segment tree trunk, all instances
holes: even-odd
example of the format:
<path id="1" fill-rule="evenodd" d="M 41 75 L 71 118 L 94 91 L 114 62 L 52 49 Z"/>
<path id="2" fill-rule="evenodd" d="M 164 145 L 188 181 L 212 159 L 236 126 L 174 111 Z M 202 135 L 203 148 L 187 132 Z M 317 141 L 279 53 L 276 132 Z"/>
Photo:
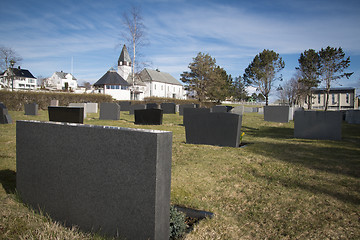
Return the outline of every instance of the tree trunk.
<path id="1" fill-rule="evenodd" d="M 266 106 L 268 106 L 268 95 L 266 95 L 265 98 L 266 102 Z"/>

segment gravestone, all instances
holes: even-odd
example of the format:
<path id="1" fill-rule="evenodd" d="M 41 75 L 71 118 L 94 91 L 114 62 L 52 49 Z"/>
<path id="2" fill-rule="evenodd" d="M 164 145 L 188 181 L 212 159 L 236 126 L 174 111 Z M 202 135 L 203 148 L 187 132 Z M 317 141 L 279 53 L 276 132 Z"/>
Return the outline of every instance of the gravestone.
<path id="1" fill-rule="evenodd" d="M 87 103 L 69 103 L 69 107 L 80 107 L 84 108 L 84 119 L 85 119 L 87 115 L 86 116 L 87 112 Z"/>
<path id="2" fill-rule="evenodd" d="M 131 102 L 129 101 L 119 101 L 118 103 L 120 107 L 120 111 L 130 111 Z"/>
<path id="3" fill-rule="evenodd" d="M 24 104 L 25 114 L 26 115 L 38 115 L 38 104 L 34 103 L 29 103 L 31 104 Z"/>
<path id="4" fill-rule="evenodd" d="M 220 112 L 210 113 L 204 112 L 190 115 L 185 126 L 186 139 L 186 143 L 195 144 L 204 144 L 222 146 L 235 147 L 239 147 L 240 141 L 241 128 L 242 120 L 242 115 L 230 113 L 218 113 Z"/>
<path id="5" fill-rule="evenodd" d="M 210 113 L 210 108 L 184 108 L 183 111 L 183 125 L 186 126 L 186 125 L 190 120 L 192 116 L 192 115 L 196 114 L 205 113 Z"/>
<path id="6" fill-rule="evenodd" d="M 163 111 L 163 114 L 176 114 L 176 104 L 174 103 L 161 103 L 161 105 L 160 106 Z"/>
<path id="7" fill-rule="evenodd" d="M 230 110 L 230 113 L 233 113 L 243 115 L 244 113 L 244 106 L 235 106 L 234 108 Z"/>
<path id="8" fill-rule="evenodd" d="M 183 114 L 184 107 L 185 108 L 197 108 L 196 104 L 182 104 L 180 105 L 179 106 L 179 115 L 182 116 Z"/>
<path id="9" fill-rule="evenodd" d="M 12 119 L 8 112 L 8 111 L 5 105 L 1 102 L 0 103 L 0 124 L 10 124 L 12 123 Z"/>
<path id="10" fill-rule="evenodd" d="M 345 121 L 350 124 L 360 124 L 360 110 L 347 110 L 346 112 Z"/>
<path id="11" fill-rule="evenodd" d="M 134 110 L 137 110 L 146 109 L 146 105 L 144 104 L 134 104 L 136 105 L 131 105 L 130 108 L 129 114 L 132 115 L 134 114 Z"/>
<path id="12" fill-rule="evenodd" d="M 86 113 L 98 113 L 98 103 L 86 103 Z"/>
<path id="13" fill-rule="evenodd" d="M 244 107 L 244 112 L 247 113 L 251 113 L 258 112 L 258 108 L 256 107 Z"/>
<path id="14" fill-rule="evenodd" d="M 51 100 L 50 105 L 51 106 L 59 106 L 59 100 Z"/>
<path id="15" fill-rule="evenodd" d="M 84 231 L 91 231 L 113 237 L 117 235 L 122 239 L 169 239 L 169 219 L 171 175 L 172 133 L 163 131 L 134 129 L 105 126 L 97 126 L 31 121 L 17 121 L 16 132 L 16 188 L 23 202 L 35 208 L 39 208 L 54 220 L 64 223 L 68 226 L 75 225 Z M 41 152 L 32 146 L 42 146 Z"/>
<path id="16" fill-rule="evenodd" d="M 84 121 L 84 108 L 82 107 L 75 107 L 55 106 L 49 106 L 48 109 L 49 121 L 59 122 L 76 123 L 81 123 L 81 125 Z"/>
<path id="17" fill-rule="evenodd" d="M 258 114 L 264 114 L 264 108 L 263 107 L 259 107 L 258 110 Z"/>
<path id="18" fill-rule="evenodd" d="M 302 107 L 290 107 L 289 118 L 289 120 L 294 120 L 294 116 L 296 111 L 304 111 L 304 108 Z"/>
<path id="19" fill-rule="evenodd" d="M 156 103 L 147 103 L 146 105 L 146 109 L 160 109 L 160 105 Z"/>
<path id="20" fill-rule="evenodd" d="M 163 110 L 161 109 L 156 109 L 152 108 L 154 109 L 146 109 L 134 110 L 135 114 L 135 124 L 152 125 L 160 125 L 162 124 L 163 116 Z"/>
<path id="21" fill-rule="evenodd" d="M 99 119 L 102 120 L 119 120 L 120 118 L 120 106 L 116 103 L 100 103 L 100 114 Z"/>
<path id="22" fill-rule="evenodd" d="M 211 112 L 227 112 L 232 111 L 230 110 L 234 107 L 230 106 L 216 105 L 218 106 L 214 106 L 211 108 Z"/>
<path id="23" fill-rule="evenodd" d="M 342 113 L 337 111 L 296 111 L 294 119 L 294 137 L 297 138 L 311 139 L 334 140 L 341 140 L 341 131 L 342 117 Z"/>
<path id="24" fill-rule="evenodd" d="M 290 118 L 290 114 L 291 114 L 289 106 L 264 106 L 264 120 L 267 121 L 272 122 L 285 123 L 289 122 Z"/>

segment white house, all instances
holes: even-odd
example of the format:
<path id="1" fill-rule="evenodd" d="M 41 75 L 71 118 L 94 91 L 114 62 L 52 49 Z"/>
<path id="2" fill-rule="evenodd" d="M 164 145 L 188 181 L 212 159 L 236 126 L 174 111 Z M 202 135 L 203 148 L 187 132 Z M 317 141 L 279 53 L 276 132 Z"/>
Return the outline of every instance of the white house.
<path id="1" fill-rule="evenodd" d="M 144 69 L 138 74 L 135 75 L 133 80 L 131 65 L 132 66 L 131 59 L 125 45 L 124 44 L 118 62 L 118 67 L 117 72 L 118 76 L 115 74 L 115 70 L 110 70 L 98 81 L 93 85 L 97 89 L 95 92 L 110 94 L 114 98 L 118 100 L 142 100 L 146 97 L 155 97 L 172 98 L 185 99 L 185 92 L 182 84 L 168 73 L 162 72 L 158 70 Z M 126 89 L 129 93 L 124 93 Z M 129 85 L 125 85 L 124 81 L 128 84 Z"/>
<path id="2" fill-rule="evenodd" d="M 37 79 L 31 74 L 29 70 L 25 69 L 21 69 L 20 66 L 17 68 L 8 68 L 7 70 L 0 74 L 0 88 L 7 88 L 17 90 L 36 90 L 37 88 Z"/>
<path id="3" fill-rule="evenodd" d="M 47 83 L 47 87 L 53 88 L 57 90 L 74 90 L 78 88 L 78 86 L 77 79 L 70 73 L 66 73 L 62 71 L 58 72 L 56 72 L 48 79 Z"/>
<path id="4" fill-rule="evenodd" d="M 349 87 L 339 87 L 335 88 L 330 88 L 328 107 L 330 109 L 353 109 L 358 107 L 355 100 L 356 97 L 355 88 Z M 326 96 L 326 89 L 324 88 L 313 88 L 312 91 L 312 108 L 317 109 L 323 109 L 325 108 Z M 307 106 L 307 102 L 305 102 L 305 106 Z"/>

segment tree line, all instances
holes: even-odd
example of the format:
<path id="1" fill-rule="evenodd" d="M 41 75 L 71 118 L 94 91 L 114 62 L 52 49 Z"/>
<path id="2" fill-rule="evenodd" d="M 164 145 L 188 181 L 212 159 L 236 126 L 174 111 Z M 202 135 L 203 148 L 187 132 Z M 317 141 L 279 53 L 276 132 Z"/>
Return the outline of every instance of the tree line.
<path id="1" fill-rule="evenodd" d="M 259 99 L 263 98 L 268 106 L 269 95 L 273 88 L 276 80 L 282 81 L 282 76 L 278 74 L 285 67 L 285 63 L 280 55 L 272 50 L 264 49 L 261 53 L 257 54 L 245 70 L 243 75 L 233 79 L 232 76 L 227 74 L 225 70 L 216 64 L 216 60 L 208 54 L 199 52 L 188 67 L 191 71 L 186 71 L 181 74 L 181 80 L 185 85 L 185 89 L 191 92 L 200 102 L 207 101 L 215 101 L 219 103 L 227 99 L 239 101 L 250 99 L 245 88 L 252 85 L 260 94 L 251 97 Z M 311 92 L 311 88 L 318 87 L 321 82 L 324 82 L 327 94 L 325 105 L 325 110 L 327 110 L 331 84 L 335 81 L 344 77 L 349 78 L 352 73 L 344 73 L 345 69 L 350 66 L 350 57 L 346 57 L 341 47 L 337 48 L 328 46 L 327 48 L 323 48 L 318 52 L 312 49 L 307 50 L 300 54 L 298 61 L 299 65 L 295 76 L 277 89 L 283 99 L 287 99 L 290 105 L 298 104 L 302 100 L 307 99 L 309 103 L 308 107 L 311 108 L 312 97 Z"/>

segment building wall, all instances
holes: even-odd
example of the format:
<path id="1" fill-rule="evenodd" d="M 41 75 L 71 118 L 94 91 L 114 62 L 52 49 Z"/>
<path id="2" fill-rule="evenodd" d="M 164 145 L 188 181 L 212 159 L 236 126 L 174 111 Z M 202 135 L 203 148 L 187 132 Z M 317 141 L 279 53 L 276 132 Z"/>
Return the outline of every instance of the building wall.
<path id="1" fill-rule="evenodd" d="M 37 88 L 37 79 L 29 78 L 22 78 L 18 79 L 14 79 L 14 89 L 23 90 L 36 90 Z M 12 84 L 11 80 L 10 83 L 10 89 L 12 85 Z"/>
<path id="2" fill-rule="evenodd" d="M 184 98 L 183 94 L 184 94 L 183 90 L 183 86 L 165 83 L 152 81 L 150 82 L 145 82 L 146 86 L 145 97 L 153 97 L 172 98 L 182 99 Z"/>
<path id="3" fill-rule="evenodd" d="M 354 108 L 354 98 L 355 100 L 354 92 L 350 92 L 344 93 L 346 92 L 341 92 L 330 93 L 329 96 L 328 107 L 331 108 L 337 109 L 342 108 Z M 313 94 L 312 108 L 316 109 L 320 109 L 325 108 L 326 94 L 327 93 L 315 93 L 317 94 Z"/>
<path id="4" fill-rule="evenodd" d="M 107 94 L 112 96 L 114 99 L 119 100 L 130 100 L 130 96 L 131 96 L 129 88 L 123 89 L 122 90 L 120 85 L 107 85 L 106 84 L 105 89 L 99 89 L 94 92 L 98 93 Z"/>

